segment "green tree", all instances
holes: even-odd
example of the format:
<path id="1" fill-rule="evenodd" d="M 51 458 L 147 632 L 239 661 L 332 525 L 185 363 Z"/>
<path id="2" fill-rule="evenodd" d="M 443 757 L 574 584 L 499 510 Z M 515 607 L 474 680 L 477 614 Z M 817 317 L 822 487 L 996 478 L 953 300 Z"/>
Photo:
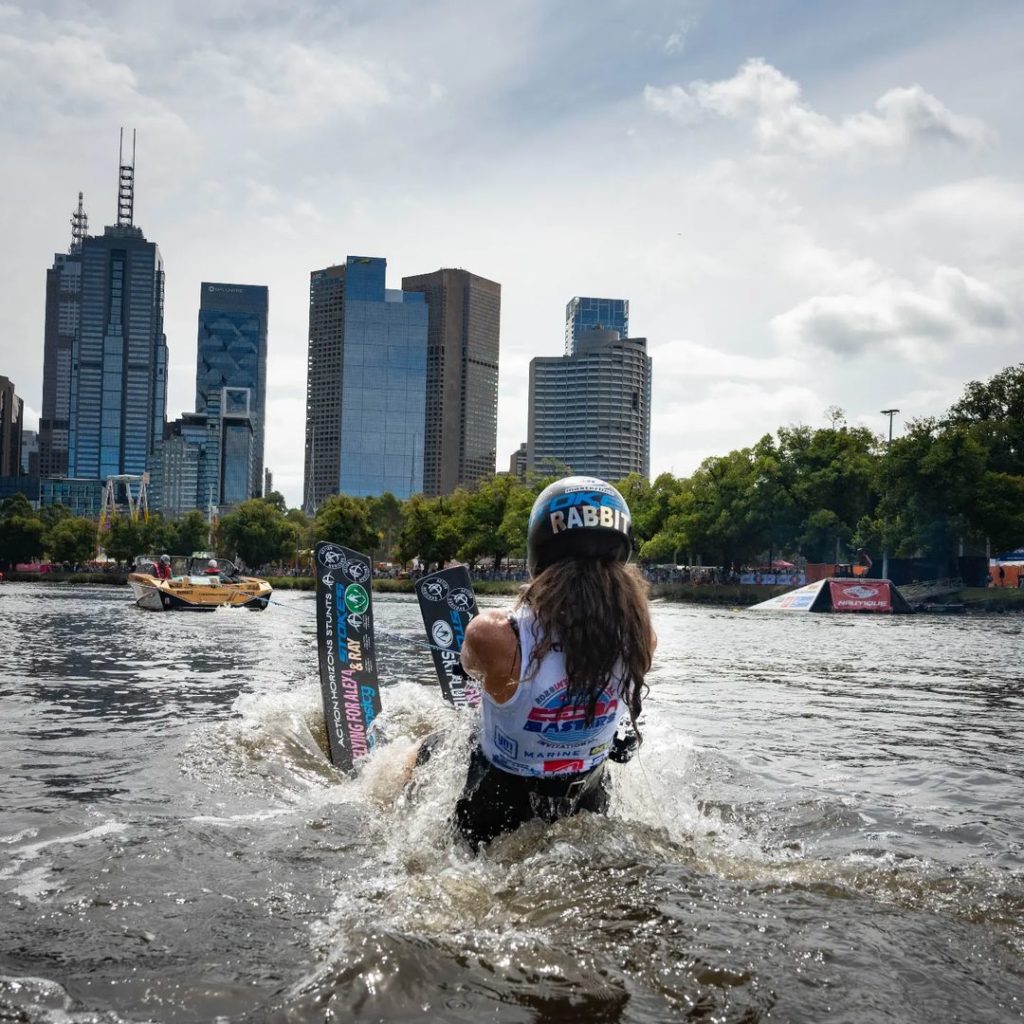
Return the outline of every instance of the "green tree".
<path id="1" fill-rule="evenodd" d="M 178 525 L 172 521 L 165 520 L 159 512 L 139 521 L 143 543 L 142 552 L 158 556 L 162 553 L 174 554 L 182 551 L 179 541 Z"/>
<path id="2" fill-rule="evenodd" d="M 1015 475 L 988 471 L 984 476 L 975 498 L 975 522 L 979 530 L 990 542 L 992 549 L 998 552 L 1016 548 L 1024 542 L 1024 477 Z"/>
<path id="3" fill-rule="evenodd" d="M 302 509 L 292 508 L 287 511 L 286 518 L 295 528 L 298 548 L 308 551 L 312 546 L 316 538 L 313 535 L 313 521 Z"/>
<path id="4" fill-rule="evenodd" d="M 778 432 L 780 479 L 792 503 L 791 515 L 786 528 L 780 532 L 780 540 L 797 548 L 811 561 L 831 561 L 835 556 L 837 540 L 842 546 L 848 545 L 860 521 L 874 512 L 878 498 L 878 440 L 868 429 L 841 426 L 814 430 L 805 426 L 781 428 Z"/>
<path id="5" fill-rule="evenodd" d="M 976 498 L 984 485 L 989 453 L 966 423 L 943 423 L 933 418 L 910 421 L 904 436 L 894 440 L 882 462 L 882 496 L 877 515 L 885 530 L 884 538 L 890 551 L 903 556 L 923 555 L 939 559 L 956 556 L 962 541 L 985 542 L 978 536 L 980 529 Z"/>
<path id="6" fill-rule="evenodd" d="M 452 513 L 450 499 L 446 508 L 445 499 L 414 495 L 405 503 L 403 525 L 398 539 L 397 550 L 400 561 L 407 562 L 419 557 L 427 569 L 433 566 L 440 567 L 455 556 L 461 542 L 455 517 Z"/>
<path id="7" fill-rule="evenodd" d="M 219 549 L 227 551 L 254 569 L 275 560 L 290 558 L 294 553 L 298 537 L 296 528 L 276 506 L 261 499 L 250 499 L 239 504 L 219 521 Z"/>
<path id="8" fill-rule="evenodd" d="M 373 552 L 378 546 L 378 538 L 371 524 L 366 500 L 336 493 L 327 498 L 317 510 L 313 526 L 314 538 L 319 541 L 332 541 L 363 553 Z"/>
<path id="9" fill-rule="evenodd" d="M 8 569 L 21 562 L 29 561 L 43 553 L 44 548 L 45 525 L 41 518 L 34 512 L 29 501 L 23 494 L 18 493 L 4 500 L 0 505 L 0 564 Z"/>
<path id="10" fill-rule="evenodd" d="M 38 518 L 42 521 L 46 529 L 49 530 L 63 519 L 70 517 L 72 513 L 67 507 L 59 503 L 40 508 L 37 514 Z"/>
<path id="11" fill-rule="evenodd" d="M 110 519 L 108 528 L 101 537 L 101 543 L 107 555 L 119 562 L 131 564 L 137 555 L 146 553 L 149 547 L 147 535 L 147 525 L 144 521 L 121 515 L 115 515 Z"/>
<path id="12" fill-rule="evenodd" d="M 526 548 L 530 513 L 539 491 L 535 487 L 517 483 L 509 494 L 501 524 L 499 528 L 508 557 L 525 560 L 527 556 Z"/>
<path id="13" fill-rule="evenodd" d="M 389 491 L 380 496 L 367 498 L 366 503 L 371 529 L 377 538 L 374 552 L 378 560 L 389 561 L 393 559 L 395 547 L 402 528 L 403 518 L 402 502 Z"/>
<path id="14" fill-rule="evenodd" d="M 189 555 L 196 551 L 208 550 L 209 544 L 210 527 L 206 516 L 200 510 L 189 510 L 175 524 L 175 536 L 171 545 L 174 549 L 174 553 Z"/>
<path id="15" fill-rule="evenodd" d="M 287 504 L 283 495 L 277 491 L 271 491 L 261 499 L 275 508 L 283 514 L 287 513 Z"/>
<path id="16" fill-rule="evenodd" d="M 1006 368 L 986 381 L 972 381 L 967 384 L 960 400 L 950 408 L 947 418 L 949 423 L 969 426 L 973 437 L 985 446 L 989 453 L 989 468 L 993 471 L 1024 477 L 1024 363 Z"/>
<path id="17" fill-rule="evenodd" d="M 64 563 L 82 563 L 90 561 L 94 558 L 96 548 L 97 530 L 96 524 L 90 519 L 79 517 L 67 517 L 58 522 L 48 534 L 46 542 L 51 557 L 54 561 Z"/>
<path id="18" fill-rule="evenodd" d="M 509 532 L 502 530 L 511 497 L 522 486 L 508 474 L 482 479 L 471 492 L 452 496 L 457 505 L 457 526 L 462 539 L 456 555 L 473 566 L 479 558 L 488 557 L 492 559 L 492 568 L 497 571 L 509 550 Z"/>

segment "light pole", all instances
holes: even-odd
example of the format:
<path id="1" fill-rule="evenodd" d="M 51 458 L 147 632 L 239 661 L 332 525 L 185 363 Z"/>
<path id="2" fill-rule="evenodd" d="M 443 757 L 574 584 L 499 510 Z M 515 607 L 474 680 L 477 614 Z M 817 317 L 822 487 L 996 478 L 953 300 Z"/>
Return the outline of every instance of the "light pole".
<path id="1" fill-rule="evenodd" d="M 881 414 L 889 417 L 889 426 L 888 439 L 886 453 L 886 463 L 888 472 L 888 458 L 892 440 L 893 428 L 893 417 L 901 411 L 896 408 L 881 410 Z M 888 579 L 887 523 L 883 523 L 883 554 L 882 579 Z M 886 492 L 888 492 L 888 478 L 886 481 Z"/>

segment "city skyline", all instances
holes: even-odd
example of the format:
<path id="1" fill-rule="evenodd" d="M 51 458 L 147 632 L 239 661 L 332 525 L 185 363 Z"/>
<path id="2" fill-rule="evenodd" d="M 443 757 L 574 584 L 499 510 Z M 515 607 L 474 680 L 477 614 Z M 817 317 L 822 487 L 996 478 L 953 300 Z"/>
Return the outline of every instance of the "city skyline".
<path id="1" fill-rule="evenodd" d="M 170 350 L 168 410 L 189 409 L 194 383 L 195 289 L 202 280 L 261 281 L 275 294 L 274 341 L 268 364 L 267 461 L 290 505 L 301 504 L 308 270 L 348 252 L 386 252 L 396 280 L 430 266 L 468 267 L 504 286 L 496 462 L 501 469 L 525 437 L 528 359 L 561 352 L 564 304 L 576 295 L 629 295 L 633 333 L 647 338 L 658 369 L 653 398 L 651 470 L 688 474 L 703 457 L 750 444 L 783 423 L 823 423 L 827 406 L 843 406 L 851 423 L 887 429 L 878 409 L 897 406 L 903 419 L 942 411 L 964 383 L 1018 361 L 1024 246 L 1013 226 L 1023 214 L 1022 131 L 1012 101 L 1023 76 L 1013 46 L 1024 10 L 1010 3 L 861 4 L 854 10 L 786 1 L 766 11 L 753 4 L 594 3 L 586 19 L 558 20 L 540 6 L 501 28 L 457 1 L 428 15 L 411 4 L 360 12 L 316 3 L 301 11 L 253 10 L 244 24 L 171 2 L 140 21 L 83 6 L 9 3 L 0 12 L 0 86 L 18 100 L 0 111 L 6 245 L 0 253 L 0 291 L 7 311 L 1 371 L 17 381 L 29 430 L 41 415 L 45 268 L 67 243 L 67 219 L 81 190 L 94 224 L 112 221 L 117 128 L 139 127 L 137 221 L 158 241 L 168 269 L 165 327 Z"/>

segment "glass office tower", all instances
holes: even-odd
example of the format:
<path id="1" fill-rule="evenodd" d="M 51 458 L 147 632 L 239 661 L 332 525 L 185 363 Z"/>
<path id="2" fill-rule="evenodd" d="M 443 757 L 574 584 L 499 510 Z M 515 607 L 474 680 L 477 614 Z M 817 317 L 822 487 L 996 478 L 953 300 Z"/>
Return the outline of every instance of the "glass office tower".
<path id="1" fill-rule="evenodd" d="M 589 297 L 574 297 L 566 306 L 565 355 L 573 355 L 577 350 L 577 342 L 582 333 L 594 329 L 615 330 L 622 339 L 628 337 L 629 310 L 629 300 Z"/>
<path id="2" fill-rule="evenodd" d="M 72 345 L 67 476 L 79 479 L 106 479 L 109 475 L 145 473 L 155 444 L 162 439 L 166 417 L 167 345 L 163 330 L 164 302 L 164 269 L 157 245 L 146 240 L 141 230 L 128 223 L 105 227 L 103 236 L 86 236 L 81 247 L 80 323 Z"/>
<path id="3" fill-rule="evenodd" d="M 80 245 L 77 252 L 55 254 L 53 266 L 47 270 L 44 339 L 43 389 L 39 431 L 40 475 L 48 477 L 62 477 L 67 475 L 72 367 L 72 352 L 78 333 L 82 267 Z"/>
<path id="4" fill-rule="evenodd" d="M 403 278 L 403 291 L 423 293 L 428 307 L 428 335 L 423 463 L 423 492 L 430 496 L 449 494 L 460 486 L 468 486 L 495 472 L 501 285 L 461 269 L 442 269 L 431 273 Z"/>
<path id="5" fill-rule="evenodd" d="M 67 475 L 73 349 L 78 336 L 80 317 L 79 305 L 82 276 L 81 247 L 88 230 L 88 219 L 83 207 L 83 194 L 79 192 L 78 206 L 71 216 L 72 238 L 68 253 L 55 253 L 53 265 L 47 270 L 46 281 L 42 407 L 39 428 L 39 474 L 44 477 L 63 477 Z"/>
<path id="6" fill-rule="evenodd" d="M 202 282 L 198 328 L 195 412 L 223 421 L 218 432 L 218 452 L 211 452 L 210 465 L 217 468 L 218 478 L 214 486 L 219 504 L 231 504 L 261 495 L 263 479 L 269 291 L 266 286 Z M 241 474 L 246 466 L 249 474 L 248 483 L 241 483 Z"/>
<path id="7" fill-rule="evenodd" d="M 330 494 L 340 492 L 357 496 L 378 496 L 388 491 L 403 499 L 422 490 L 427 331 L 427 307 L 421 294 L 385 289 L 386 259 L 349 256 L 345 264 L 311 273 L 307 393 L 304 505 L 311 512 Z"/>

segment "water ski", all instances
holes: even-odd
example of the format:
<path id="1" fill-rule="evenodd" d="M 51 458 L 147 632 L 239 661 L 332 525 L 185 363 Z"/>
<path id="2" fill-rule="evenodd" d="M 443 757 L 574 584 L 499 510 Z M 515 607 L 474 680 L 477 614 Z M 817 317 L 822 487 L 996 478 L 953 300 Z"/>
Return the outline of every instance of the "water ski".
<path id="1" fill-rule="evenodd" d="M 337 544 L 319 541 L 315 547 L 314 558 L 316 574 L 317 644 L 330 759 L 334 765 L 347 771 L 354 770 L 356 759 L 367 754 L 374 743 L 368 729 L 381 708 L 374 642 L 372 600 L 372 566 L 369 557 Z"/>
<path id="2" fill-rule="evenodd" d="M 456 707 L 474 706 L 479 703 L 479 690 L 463 675 L 459 674 L 459 657 L 466 626 L 479 613 L 468 569 L 462 564 L 420 578 L 414 585 L 428 639 L 434 647 L 432 654 L 443 697 Z"/>

